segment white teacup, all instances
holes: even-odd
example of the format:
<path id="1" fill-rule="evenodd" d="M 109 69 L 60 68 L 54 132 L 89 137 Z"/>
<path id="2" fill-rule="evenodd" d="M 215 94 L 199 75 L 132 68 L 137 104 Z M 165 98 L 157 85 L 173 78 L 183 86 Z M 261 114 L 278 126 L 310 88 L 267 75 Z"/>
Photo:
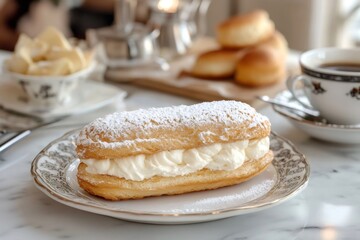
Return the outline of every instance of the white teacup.
<path id="1" fill-rule="evenodd" d="M 291 78 L 287 82 L 288 88 L 293 95 L 303 106 L 318 110 L 323 117 L 327 119 L 330 123 L 346 125 L 351 125 L 360 124 L 360 49 L 321 48 L 308 51 L 302 54 L 300 58 L 300 63 L 302 71 L 301 75 Z M 301 89 L 312 106 L 300 100 L 298 96 L 299 90 L 295 87 L 300 80 L 303 84 Z"/>

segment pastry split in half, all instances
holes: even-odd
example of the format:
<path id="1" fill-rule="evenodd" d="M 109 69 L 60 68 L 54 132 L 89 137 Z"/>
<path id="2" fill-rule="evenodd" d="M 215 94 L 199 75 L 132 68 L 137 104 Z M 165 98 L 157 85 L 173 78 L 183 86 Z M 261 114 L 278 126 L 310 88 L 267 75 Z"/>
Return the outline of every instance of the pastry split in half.
<path id="1" fill-rule="evenodd" d="M 213 189 L 236 184 L 247 180 L 261 173 L 271 162 L 273 158 L 272 152 L 269 148 L 270 122 L 267 118 L 258 113 L 249 105 L 235 101 L 217 101 L 197 104 L 189 106 L 180 106 L 114 113 L 98 119 L 89 124 L 82 129 L 76 142 L 76 151 L 81 162 L 78 168 L 78 180 L 80 187 L 92 194 L 111 200 L 137 199 L 151 196 L 170 195 Z"/>

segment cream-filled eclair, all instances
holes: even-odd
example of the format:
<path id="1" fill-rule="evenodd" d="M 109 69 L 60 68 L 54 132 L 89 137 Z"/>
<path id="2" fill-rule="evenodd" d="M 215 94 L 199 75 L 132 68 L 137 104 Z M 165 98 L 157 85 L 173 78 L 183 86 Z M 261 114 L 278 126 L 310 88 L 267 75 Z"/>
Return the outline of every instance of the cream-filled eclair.
<path id="1" fill-rule="evenodd" d="M 214 189 L 243 182 L 260 173 L 272 162 L 273 155 L 269 147 L 270 123 L 268 119 L 255 111 L 252 107 L 244 103 L 233 101 L 218 101 L 192 105 L 150 109 L 116 113 L 97 119 L 82 129 L 76 142 L 78 156 L 81 162 L 78 168 L 78 181 L 80 186 L 91 194 L 112 200 L 134 199 L 152 196 L 181 194 L 189 192 Z"/>

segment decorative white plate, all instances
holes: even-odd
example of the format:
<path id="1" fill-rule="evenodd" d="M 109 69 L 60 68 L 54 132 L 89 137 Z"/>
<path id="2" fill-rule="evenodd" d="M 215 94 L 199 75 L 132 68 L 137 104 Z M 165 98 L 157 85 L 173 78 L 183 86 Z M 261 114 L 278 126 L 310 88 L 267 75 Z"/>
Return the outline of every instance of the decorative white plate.
<path id="1" fill-rule="evenodd" d="M 289 119 L 292 124 L 308 134 L 313 137 L 319 139 L 326 141 L 345 144 L 360 144 L 360 125 L 342 125 L 330 124 L 325 122 L 304 117 L 286 108 L 273 105 L 273 109 L 280 114 Z M 275 98 L 276 100 L 297 108 L 301 109 L 304 107 L 296 101 L 292 96 L 290 92 L 286 90 L 278 94 Z M 303 95 L 299 97 L 304 101 L 306 101 L 306 99 Z"/>
<path id="2" fill-rule="evenodd" d="M 171 224 L 201 222 L 215 220 L 262 210 L 280 203 L 293 197 L 306 187 L 310 173 L 309 166 L 304 155 L 297 151 L 290 142 L 275 135 L 271 134 L 271 148 L 274 152 L 275 157 L 271 165 L 260 175 L 244 183 L 215 190 L 192 193 L 174 196 L 166 196 L 147 198 L 139 200 L 132 200 L 112 202 L 88 194 L 78 186 L 76 175 L 79 161 L 76 157 L 74 141 L 79 131 L 72 131 L 51 143 L 39 153 L 33 162 L 31 172 L 37 187 L 52 199 L 69 206 L 86 211 L 130 221 L 165 224 Z"/>
<path id="3" fill-rule="evenodd" d="M 87 80 L 79 84 L 73 91 L 72 97 L 64 104 L 57 107 L 50 111 L 42 112 L 33 111 L 32 107 L 21 97 L 23 92 L 20 86 L 9 81 L 4 81 L 0 82 L 0 105 L 7 109 L 42 118 L 50 118 L 64 116 L 74 114 L 79 114 L 99 108 L 111 103 L 116 99 L 122 99 L 126 96 L 126 92 L 116 87 L 104 83 Z"/>

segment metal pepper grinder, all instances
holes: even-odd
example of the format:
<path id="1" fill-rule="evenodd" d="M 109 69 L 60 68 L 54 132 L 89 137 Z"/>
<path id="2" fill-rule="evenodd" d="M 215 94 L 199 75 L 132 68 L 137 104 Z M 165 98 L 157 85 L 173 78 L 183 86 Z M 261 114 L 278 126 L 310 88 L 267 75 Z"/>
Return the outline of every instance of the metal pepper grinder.
<path id="1" fill-rule="evenodd" d="M 160 55 L 167 59 L 171 59 L 179 55 L 186 53 L 188 49 L 192 42 L 192 38 L 191 33 L 185 20 L 181 18 L 180 12 L 183 7 L 183 2 L 179 0 L 149 0 L 150 11 L 150 18 L 148 24 L 152 29 L 156 29 L 159 33 L 157 40 L 160 48 Z"/>
<path id="2" fill-rule="evenodd" d="M 174 58 L 180 55 L 185 54 L 199 35 L 204 34 L 206 26 L 206 13 L 211 0 L 149 0 L 150 14 L 150 18 L 147 24 L 153 29 L 157 29 L 159 32 L 159 36 L 157 39 L 160 50 L 160 55 L 165 58 L 168 59 Z"/>
<path id="3" fill-rule="evenodd" d="M 136 0 L 116 0 L 115 3 L 114 15 L 115 17 L 115 28 L 118 34 L 124 36 L 126 36 L 130 34 L 133 30 L 135 23 L 134 24 L 135 14 L 135 10 L 137 2 Z"/>
<path id="4" fill-rule="evenodd" d="M 142 24 L 134 22 L 135 12 L 137 1 L 135 0 L 115 0 L 115 25 L 107 28 L 103 28 L 96 31 L 97 38 L 102 42 L 102 48 L 100 52 L 100 56 L 105 62 L 108 67 L 134 67 L 145 64 L 154 60 L 158 54 L 158 49 L 156 39 L 156 31 L 151 30 L 146 26 Z"/>

